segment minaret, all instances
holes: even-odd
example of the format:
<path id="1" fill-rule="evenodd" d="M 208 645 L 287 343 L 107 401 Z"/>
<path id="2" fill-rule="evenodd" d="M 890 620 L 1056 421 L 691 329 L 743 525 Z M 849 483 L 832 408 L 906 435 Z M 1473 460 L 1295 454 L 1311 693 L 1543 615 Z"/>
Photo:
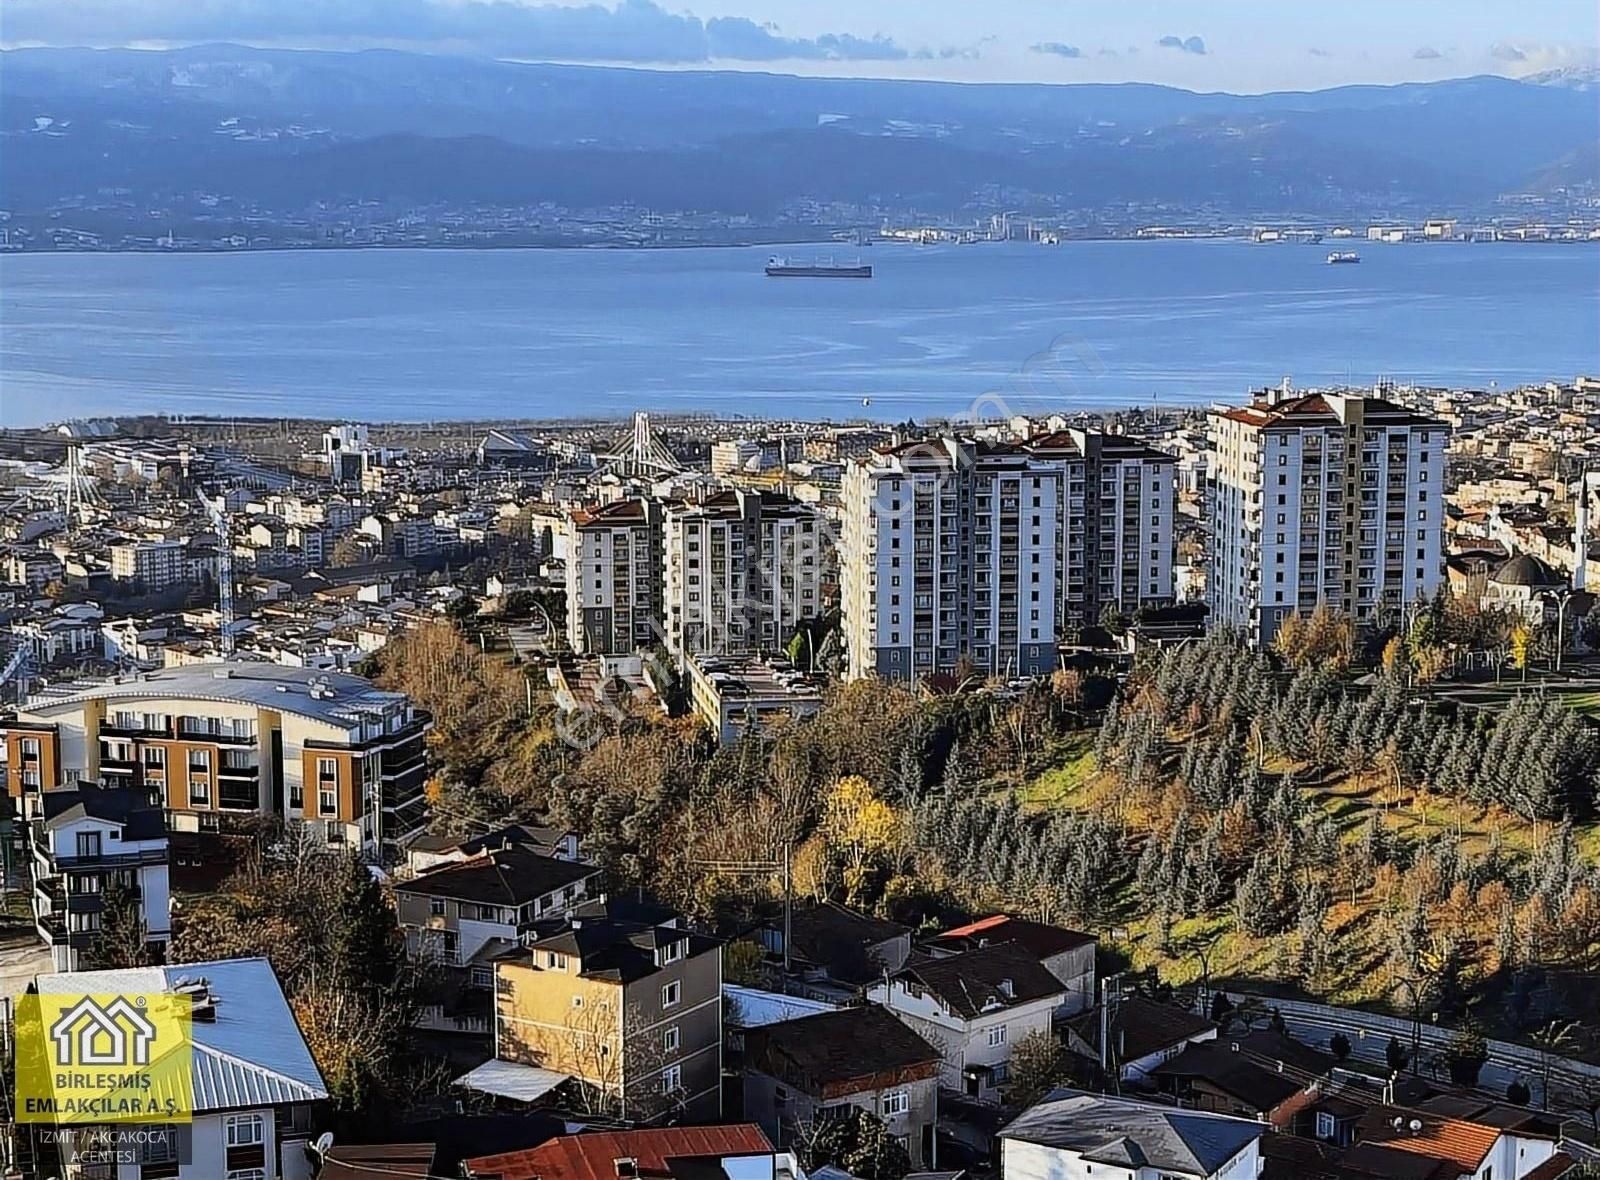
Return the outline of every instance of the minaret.
<path id="1" fill-rule="evenodd" d="M 1574 549 L 1574 570 L 1572 578 L 1573 590 L 1585 590 L 1586 579 L 1588 526 L 1589 474 L 1586 468 L 1580 468 L 1578 484 L 1578 495 L 1574 515 L 1573 545 Z"/>

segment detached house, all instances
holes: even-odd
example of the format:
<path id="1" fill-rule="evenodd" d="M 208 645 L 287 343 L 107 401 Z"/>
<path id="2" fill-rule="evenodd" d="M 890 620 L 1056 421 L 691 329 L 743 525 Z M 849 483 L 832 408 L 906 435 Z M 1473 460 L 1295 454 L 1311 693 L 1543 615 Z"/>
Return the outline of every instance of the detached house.
<path id="1" fill-rule="evenodd" d="M 139 1160 L 108 1165 L 89 1173 L 97 1180 L 310 1180 L 312 1172 L 305 1147 L 316 1135 L 315 1111 L 330 1096 L 268 960 L 262 957 L 171 966 L 39 975 L 32 988 L 40 994 L 183 994 L 190 997 L 192 1120 L 149 1135 L 134 1147 Z M 38 1159 L 38 1175 L 74 1175 L 73 1168 Z M 62 1129 L 66 1139 L 57 1150 L 94 1129 L 80 1126 Z"/>
<path id="2" fill-rule="evenodd" d="M 941 1053 L 906 1025 L 875 1004 L 812 1015 L 750 1029 L 744 1035 L 744 1096 L 746 1116 L 757 1122 L 780 1147 L 794 1145 L 806 1126 L 857 1107 L 879 1117 L 906 1149 L 915 1169 L 934 1166 Z"/>
<path id="3" fill-rule="evenodd" d="M 1058 1017 L 1073 1015 L 1095 1005 L 1095 957 L 1097 941 L 1092 934 L 999 914 L 943 932 L 928 949 L 936 955 L 952 954 L 1005 942 L 1014 942 L 1036 957 L 1044 967 L 1064 985 L 1066 992 Z"/>
<path id="4" fill-rule="evenodd" d="M 1051 1033 L 1053 1014 L 1064 998 L 1065 986 L 1030 953 L 1011 942 L 906 967 L 868 990 L 868 1000 L 881 1005 L 930 1042 L 942 1047 L 941 1084 L 981 1100 L 997 1100 L 1007 1077 L 1012 1045 L 1033 1032 Z"/>

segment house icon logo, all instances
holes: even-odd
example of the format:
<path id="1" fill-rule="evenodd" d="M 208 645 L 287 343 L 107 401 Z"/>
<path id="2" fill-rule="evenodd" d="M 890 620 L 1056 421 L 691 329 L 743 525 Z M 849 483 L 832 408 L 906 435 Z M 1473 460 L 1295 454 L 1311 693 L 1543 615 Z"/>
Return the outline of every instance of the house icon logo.
<path id="1" fill-rule="evenodd" d="M 104 1002 L 98 996 L 84 996 L 59 1016 L 50 1026 L 48 1033 L 56 1065 L 60 1067 L 140 1067 L 150 1065 L 152 1044 L 156 1037 L 156 1024 L 145 1012 L 145 999 L 142 995 L 131 1002 L 126 996 L 115 996 Z"/>

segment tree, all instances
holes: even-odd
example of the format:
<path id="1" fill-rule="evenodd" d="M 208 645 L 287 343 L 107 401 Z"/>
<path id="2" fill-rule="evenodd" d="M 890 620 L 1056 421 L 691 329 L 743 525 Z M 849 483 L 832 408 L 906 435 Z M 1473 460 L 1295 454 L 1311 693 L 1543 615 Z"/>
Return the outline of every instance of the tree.
<path id="1" fill-rule="evenodd" d="M 1041 1029 L 1028 1034 L 1017 1041 L 1012 1047 L 1006 1096 L 1009 1106 L 1030 1107 L 1057 1086 L 1066 1074 L 1067 1064 L 1066 1054 L 1061 1042 L 1047 1031 Z"/>
<path id="2" fill-rule="evenodd" d="M 1533 631 L 1524 623 L 1519 623 L 1512 628 L 1509 638 L 1509 654 L 1508 661 L 1512 667 L 1520 672 L 1522 680 L 1526 681 L 1528 668 L 1534 651 L 1535 637 Z"/>
<path id="3" fill-rule="evenodd" d="M 1444 1052 L 1444 1059 L 1453 1083 L 1462 1086 L 1476 1086 L 1482 1067 L 1487 1062 L 1487 1048 L 1483 1036 L 1469 1024 L 1461 1028 L 1453 1035 Z"/>
<path id="4" fill-rule="evenodd" d="M 1387 1044 L 1385 1054 L 1386 1062 L 1391 1073 L 1397 1074 L 1403 1072 L 1410 1060 L 1409 1050 L 1401 1043 L 1397 1037 L 1392 1035 Z"/>
<path id="5" fill-rule="evenodd" d="M 104 890 L 100 927 L 96 934 L 90 955 L 96 968 L 103 969 L 144 967 L 152 963 L 146 924 L 143 919 L 139 895 L 121 882 L 113 882 Z"/>
<path id="6" fill-rule="evenodd" d="M 838 1109 L 838 1113 L 826 1112 L 814 1121 L 799 1128 L 799 1145 L 803 1168 L 810 1173 L 825 1165 L 832 1165 L 862 1180 L 901 1180 L 911 1169 L 911 1161 L 906 1150 L 889 1132 L 882 1120 L 875 1115 L 858 1107 L 847 1106 Z"/>
<path id="7" fill-rule="evenodd" d="M 725 944 L 722 953 L 724 979 L 730 983 L 746 986 L 755 986 L 761 982 L 765 960 L 765 952 L 759 944 L 748 939 L 740 939 Z"/>
<path id="8" fill-rule="evenodd" d="M 1348 1059 L 1352 1051 L 1351 1041 L 1343 1032 L 1336 1032 L 1329 1038 L 1329 1050 L 1336 1060 L 1341 1063 Z"/>
<path id="9" fill-rule="evenodd" d="M 885 862 L 898 839 L 899 823 L 894 809 L 880 799 L 866 780 L 859 776 L 849 776 L 838 781 L 825 799 L 821 828 L 830 848 L 845 865 L 845 882 L 847 895 L 852 901 L 857 900 L 865 885 L 869 869 Z"/>

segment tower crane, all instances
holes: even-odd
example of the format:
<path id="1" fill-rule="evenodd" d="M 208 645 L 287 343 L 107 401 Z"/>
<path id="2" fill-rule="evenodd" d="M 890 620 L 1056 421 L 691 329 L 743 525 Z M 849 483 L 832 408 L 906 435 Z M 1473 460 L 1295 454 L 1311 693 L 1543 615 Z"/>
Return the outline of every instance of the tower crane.
<path id="1" fill-rule="evenodd" d="M 219 647 L 224 660 L 234 655 L 234 613 L 231 526 L 230 518 L 225 510 L 226 500 L 224 496 L 214 505 L 201 491 L 197 495 L 199 503 L 206 513 L 218 537 L 218 555 L 217 574 L 220 624 Z"/>

